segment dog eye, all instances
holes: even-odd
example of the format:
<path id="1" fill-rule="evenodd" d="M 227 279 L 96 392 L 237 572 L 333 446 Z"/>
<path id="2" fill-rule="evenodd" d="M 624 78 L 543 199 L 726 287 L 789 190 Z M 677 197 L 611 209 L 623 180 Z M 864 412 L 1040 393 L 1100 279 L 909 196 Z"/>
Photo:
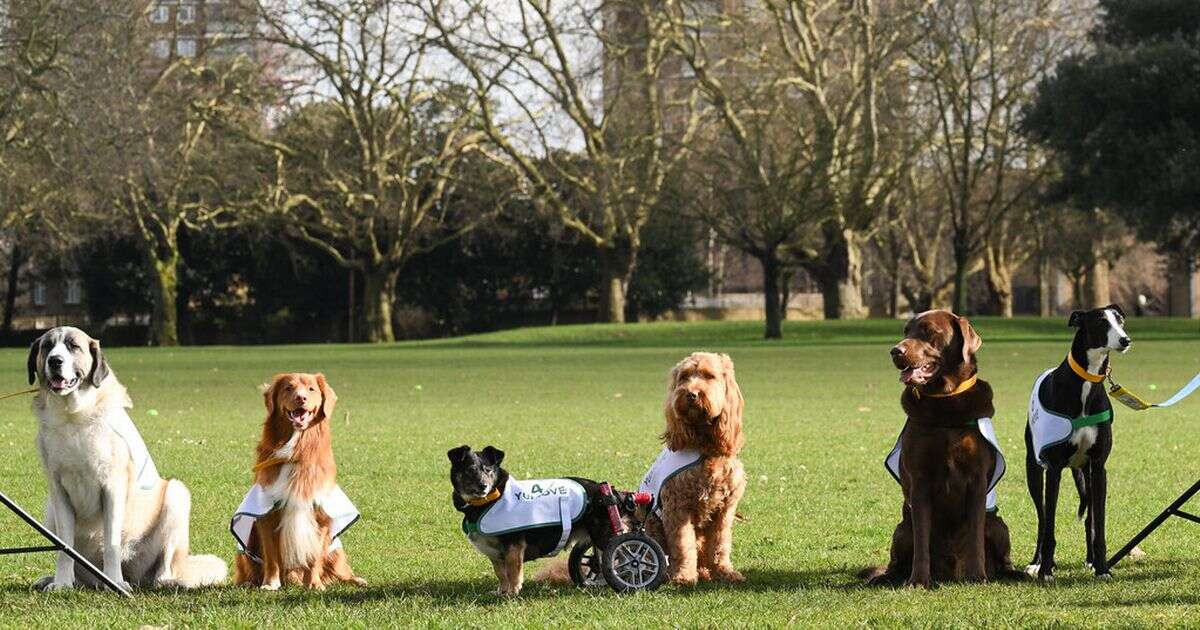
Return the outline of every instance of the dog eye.
<path id="1" fill-rule="evenodd" d="M 308 386 L 308 391 L 313 392 L 317 391 L 316 390 L 315 388 L 310 386 L 309 388 Z"/>

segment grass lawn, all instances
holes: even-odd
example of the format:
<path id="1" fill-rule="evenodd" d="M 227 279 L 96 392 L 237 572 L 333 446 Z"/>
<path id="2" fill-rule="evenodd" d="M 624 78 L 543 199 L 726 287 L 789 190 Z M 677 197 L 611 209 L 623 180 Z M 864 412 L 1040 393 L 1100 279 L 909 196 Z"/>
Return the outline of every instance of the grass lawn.
<path id="1" fill-rule="evenodd" d="M 257 386 L 280 371 L 324 371 L 340 396 L 333 439 L 343 487 L 365 516 L 345 537 L 351 564 L 372 586 L 311 594 L 295 589 L 270 594 L 223 587 L 188 594 L 142 593 L 131 604 L 104 593 L 31 593 L 28 584 L 53 570 L 52 555 L 0 556 L 0 625 L 15 627 L 354 626 L 831 626 L 1143 626 L 1200 624 L 1200 529 L 1176 518 L 1142 545 L 1148 557 L 1118 565 L 1110 582 L 1098 583 L 1083 569 L 1083 528 L 1073 521 L 1074 492 L 1067 481 L 1060 509 L 1058 582 L 1049 588 L 1034 584 L 945 586 L 929 592 L 864 588 L 854 576 L 861 567 L 885 561 L 901 493 L 881 464 L 903 422 L 898 403 L 900 388 L 886 352 L 902 327 L 895 321 L 787 323 L 783 342 L 762 342 L 757 322 L 559 327 L 387 346 L 315 346 L 109 350 L 108 357 L 136 403 L 132 412 L 162 474 L 184 480 L 193 492 L 192 550 L 231 558 L 234 547 L 226 526 L 250 481 L 251 452 L 264 414 Z M 517 600 L 498 599 L 490 564 L 465 542 L 449 498 L 447 448 L 493 444 L 508 452 L 506 465 L 517 477 L 580 475 L 634 487 L 658 450 L 666 372 L 683 354 L 702 348 L 731 353 L 747 400 L 745 464 L 750 482 L 740 510 L 749 520 L 735 526 L 734 562 L 749 579 L 739 587 L 674 588 L 624 597 L 532 582 Z M 1114 551 L 1200 475 L 1199 396 L 1170 409 L 1140 412 L 1117 409 L 1115 453 L 1110 460 L 1109 542 Z M 1022 431 L 1030 387 L 1038 372 L 1060 361 L 1071 336 L 1062 320 L 981 320 L 974 322 L 982 337 L 981 374 L 997 392 L 995 425 L 1011 466 L 999 488 L 1001 512 L 1011 527 L 1015 563 L 1023 567 L 1031 555 L 1036 526 L 1024 482 Z M 1148 398 L 1160 401 L 1200 370 L 1200 324 L 1194 321 L 1134 320 L 1128 326 L 1135 347 L 1114 362 L 1119 381 Z M 45 494 L 27 398 L 0 402 L 0 488 L 39 515 Z M 0 393 L 24 388 L 24 351 L 4 350 Z M 40 542 L 15 519 L 0 510 L 0 547 Z"/>

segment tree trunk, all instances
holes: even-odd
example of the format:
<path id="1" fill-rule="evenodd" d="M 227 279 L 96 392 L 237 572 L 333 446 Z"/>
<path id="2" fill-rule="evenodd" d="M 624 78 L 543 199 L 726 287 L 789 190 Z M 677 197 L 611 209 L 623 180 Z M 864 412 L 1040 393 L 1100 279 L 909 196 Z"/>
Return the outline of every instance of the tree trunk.
<path id="1" fill-rule="evenodd" d="M 956 314 L 963 315 L 967 314 L 967 283 L 969 279 L 970 253 L 965 246 L 956 244 L 954 248 L 955 265 L 953 298 L 952 309 Z"/>
<path id="2" fill-rule="evenodd" d="M 1104 260 L 1097 260 L 1095 264 L 1088 270 L 1084 282 L 1084 308 L 1097 308 L 1105 306 L 1111 303 L 1111 298 L 1109 284 L 1109 263 Z"/>
<path id="3" fill-rule="evenodd" d="M 600 299 L 598 317 L 598 321 L 610 323 L 626 323 L 626 288 L 631 269 L 630 264 L 622 260 L 618 253 L 610 249 L 605 249 L 600 252 L 600 276 L 599 295 Z"/>
<path id="4" fill-rule="evenodd" d="M 15 314 L 16 299 L 19 291 L 19 283 L 20 269 L 24 262 L 24 255 L 19 243 L 14 242 L 10 259 L 10 264 L 7 275 L 7 283 L 2 324 L 0 327 L 5 337 L 11 336 Z"/>
<path id="5" fill-rule="evenodd" d="M 364 271 L 363 305 L 365 313 L 365 333 L 367 341 L 373 343 L 389 343 L 395 341 L 392 317 L 392 309 L 399 272 L 385 268 L 372 268 Z"/>
<path id="6" fill-rule="evenodd" d="M 999 255 L 995 252 L 989 252 L 987 258 L 987 267 L 986 272 L 988 288 L 992 301 L 996 308 L 999 316 L 1007 318 L 1013 317 L 1013 294 L 1011 269 L 997 259 Z"/>
<path id="7" fill-rule="evenodd" d="M 833 226 L 825 229 L 825 258 L 821 263 L 818 278 L 822 291 L 825 319 L 861 319 L 866 317 L 867 311 L 863 303 L 862 286 L 862 256 L 861 247 L 853 230 Z"/>
<path id="8" fill-rule="evenodd" d="M 152 250 L 149 254 L 150 263 L 155 281 L 153 288 L 153 305 L 150 324 L 150 344 L 157 346 L 179 346 L 178 321 L 178 270 L 180 255 L 176 244 L 171 244 L 175 247 L 168 253 L 165 259 L 158 257 Z"/>
<path id="9" fill-rule="evenodd" d="M 1053 316 L 1055 296 L 1052 283 L 1054 271 L 1048 256 L 1039 256 L 1037 268 L 1038 282 L 1039 315 L 1045 318 Z"/>
<path id="10" fill-rule="evenodd" d="M 781 265 L 773 253 L 768 253 L 760 258 L 763 274 L 763 284 L 765 319 L 765 339 L 782 339 L 782 317 L 780 301 L 780 287 Z"/>
<path id="11" fill-rule="evenodd" d="M 795 272 L 790 269 L 780 274 L 780 320 L 787 321 L 791 295 L 791 283 Z"/>

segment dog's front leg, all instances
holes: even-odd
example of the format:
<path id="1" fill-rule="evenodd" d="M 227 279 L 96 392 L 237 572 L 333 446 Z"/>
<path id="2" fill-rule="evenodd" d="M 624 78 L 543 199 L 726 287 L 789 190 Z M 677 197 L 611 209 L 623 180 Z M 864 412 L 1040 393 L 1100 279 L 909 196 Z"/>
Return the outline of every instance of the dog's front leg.
<path id="1" fill-rule="evenodd" d="M 1044 524 L 1041 530 L 1042 543 L 1041 552 L 1041 563 L 1038 573 L 1038 578 L 1044 582 L 1052 582 L 1054 578 L 1053 573 L 1055 566 L 1056 536 L 1056 523 L 1057 505 L 1063 468 L 1055 466 L 1051 466 L 1047 469 L 1045 481 Z"/>
<path id="2" fill-rule="evenodd" d="M 984 471 L 978 477 L 973 485 L 975 491 L 972 496 L 967 517 L 967 550 L 964 574 L 964 580 L 975 582 L 987 582 L 986 563 L 986 521 L 987 511 L 986 507 L 989 478 L 988 472 Z"/>
<path id="3" fill-rule="evenodd" d="M 56 479 L 51 478 L 49 484 L 49 497 L 48 520 L 56 535 L 66 545 L 75 546 L 75 514 L 64 490 Z M 44 591 L 60 590 L 73 588 L 75 584 L 75 562 L 67 553 L 59 551 L 57 558 L 55 574 L 52 581 L 44 586 Z"/>
<path id="4" fill-rule="evenodd" d="M 1096 577 L 1104 579 L 1111 578 L 1107 561 L 1106 537 L 1105 528 L 1107 481 L 1107 475 L 1105 466 L 1103 462 L 1093 461 L 1089 466 L 1090 471 L 1089 486 L 1089 496 L 1090 502 L 1089 515 L 1091 523 L 1092 556 L 1094 560 L 1094 568 Z"/>
<path id="5" fill-rule="evenodd" d="M 526 546 L 526 542 L 522 539 L 512 544 L 506 551 L 504 561 L 509 579 L 509 591 L 507 594 L 513 596 L 519 595 L 523 586 L 523 578 L 524 558 Z"/>
<path id="6" fill-rule="evenodd" d="M 126 486 L 122 483 L 117 483 L 109 487 L 104 487 L 102 501 L 103 537 L 103 571 L 113 582 L 126 587 L 121 564 L 122 558 L 122 534 L 126 502 Z"/>
<path id="7" fill-rule="evenodd" d="M 664 508 L 662 516 L 664 530 L 668 549 L 669 564 L 673 582 L 679 585 L 694 585 L 698 580 L 697 557 L 697 539 L 694 525 L 689 514 L 674 514 L 678 510 Z"/>
<path id="8" fill-rule="evenodd" d="M 705 529 L 703 540 L 700 544 L 702 563 L 707 571 L 710 579 L 731 582 L 741 582 L 745 580 L 744 576 L 734 568 L 731 561 L 732 539 L 732 529 L 736 516 L 736 507 L 743 490 L 739 488 L 727 501 L 722 512 L 714 517 Z"/>
<path id="9" fill-rule="evenodd" d="M 498 595 L 506 595 L 510 593 L 509 584 L 509 576 L 506 561 L 506 557 L 490 558 L 494 571 L 499 583 L 496 593 Z"/>
<path id="10" fill-rule="evenodd" d="M 912 490 L 909 500 L 912 517 L 913 547 L 913 557 L 911 573 L 908 582 L 909 586 L 928 588 L 932 585 L 931 574 L 931 555 L 932 499 L 928 482 L 922 479 L 914 479 L 912 483 Z"/>

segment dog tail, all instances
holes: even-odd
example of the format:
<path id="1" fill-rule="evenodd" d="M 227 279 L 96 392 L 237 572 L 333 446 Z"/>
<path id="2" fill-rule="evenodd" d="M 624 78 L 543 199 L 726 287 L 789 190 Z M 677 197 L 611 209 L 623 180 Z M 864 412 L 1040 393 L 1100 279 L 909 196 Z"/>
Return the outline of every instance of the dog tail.
<path id="1" fill-rule="evenodd" d="M 1072 475 L 1079 497 L 1079 505 L 1077 511 L 1077 518 L 1080 522 L 1085 519 L 1089 503 L 1088 498 L 1088 491 L 1085 477 L 1081 468 L 1072 468 Z"/>
<path id="2" fill-rule="evenodd" d="M 214 555 L 189 555 L 179 565 L 175 579 L 176 583 L 182 588 L 189 589 L 219 584 L 225 581 L 227 574 L 227 567 L 224 561 Z"/>
<path id="3" fill-rule="evenodd" d="M 567 561 L 563 559 L 556 559 L 542 567 L 534 576 L 534 580 L 539 581 L 543 581 L 560 584 L 568 584 L 572 583 L 569 572 Z"/>

